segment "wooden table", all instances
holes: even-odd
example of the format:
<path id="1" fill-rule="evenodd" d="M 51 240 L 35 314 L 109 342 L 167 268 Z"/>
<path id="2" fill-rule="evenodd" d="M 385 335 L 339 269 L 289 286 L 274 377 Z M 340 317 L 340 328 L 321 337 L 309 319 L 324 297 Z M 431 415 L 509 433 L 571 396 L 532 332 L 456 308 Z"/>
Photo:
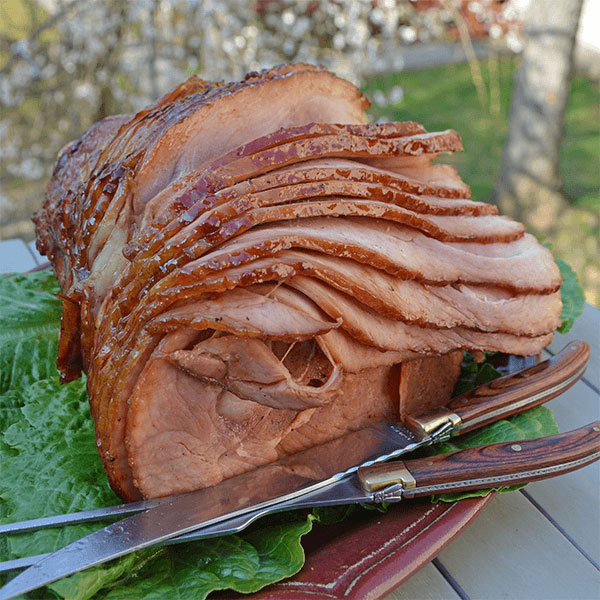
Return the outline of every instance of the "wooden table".
<path id="1" fill-rule="evenodd" d="M 600 461 L 581 470 L 545 481 L 532 483 L 519 492 L 498 495 L 478 518 L 433 561 L 421 570 L 389 596 L 387 600 L 456 599 L 531 599 L 596 600 L 600 598 Z M 566 393 L 550 402 L 561 431 L 566 431 L 600 418 L 600 310 L 588 304 L 583 315 L 567 335 L 556 335 L 553 342 L 544 353 L 545 357 L 557 352 L 571 339 L 586 339 L 592 347 L 591 360 L 584 378 Z M 27 271 L 43 261 L 32 244 L 27 245 L 19 239 L 0 242 L 0 272 Z"/>

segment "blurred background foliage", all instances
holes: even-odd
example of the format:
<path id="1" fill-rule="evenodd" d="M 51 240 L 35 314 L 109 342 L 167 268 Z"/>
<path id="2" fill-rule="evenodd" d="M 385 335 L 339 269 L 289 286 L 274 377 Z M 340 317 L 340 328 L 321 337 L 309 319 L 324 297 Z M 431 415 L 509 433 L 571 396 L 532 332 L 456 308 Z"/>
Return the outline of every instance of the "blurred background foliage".
<path id="1" fill-rule="evenodd" d="M 371 113 L 374 120 L 418 120 L 430 130 L 454 128 L 464 137 L 465 153 L 450 158 L 478 200 L 493 201 L 506 136 L 514 78 L 523 44 L 523 22 L 528 0 L 258 0 L 0 0 L 0 238 L 34 237 L 30 214 L 40 206 L 57 152 L 65 143 L 80 136 L 92 123 L 108 115 L 138 110 L 193 73 L 207 79 L 236 79 L 251 71 L 285 62 L 320 63 L 361 86 L 373 102 Z M 598 82 L 589 74 L 572 79 L 560 157 L 561 193 L 576 211 L 567 215 L 574 225 L 539 236 L 552 243 L 555 252 L 573 265 L 584 285 L 587 300 L 600 305 L 599 213 L 600 131 Z M 573 239 L 573 227 L 578 231 L 578 240 Z"/>

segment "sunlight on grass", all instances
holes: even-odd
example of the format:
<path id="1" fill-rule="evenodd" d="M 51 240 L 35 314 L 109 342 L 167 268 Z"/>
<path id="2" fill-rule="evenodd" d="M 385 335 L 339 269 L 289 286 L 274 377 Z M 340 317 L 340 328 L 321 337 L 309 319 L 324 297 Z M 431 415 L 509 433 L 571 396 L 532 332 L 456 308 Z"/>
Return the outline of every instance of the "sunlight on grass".
<path id="1" fill-rule="evenodd" d="M 374 90 L 382 90 L 385 94 L 399 84 L 405 93 L 400 102 L 382 107 L 372 105 L 370 112 L 374 119 L 384 116 L 391 120 L 415 120 L 424 124 L 428 130 L 455 129 L 461 134 L 466 153 L 447 159 L 458 168 L 464 180 L 471 186 L 474 200 L 489 201 L 492 197 L 500 164 L 502 149 L 506 134 L 514 74 L 517 66 L 515 59 L 505 59 L 500 62 L 499 76 L 500 98 L 500 114 L 496 117 L 480 105 L 467 65 L 455 65 L 411 72 L 397 73 L 373 78 L 364 87 L 365 93 L 372 98 Z M 574 78 L 565 119 L 565 136 L 561 149 L 561 172 L 565 194 L 575 204 L 598 210 L 600 206 L 600 90 L 588 79 Z M 489 85 L 489 70 L 485 61 L 481 65 L 485 83 Z"/>

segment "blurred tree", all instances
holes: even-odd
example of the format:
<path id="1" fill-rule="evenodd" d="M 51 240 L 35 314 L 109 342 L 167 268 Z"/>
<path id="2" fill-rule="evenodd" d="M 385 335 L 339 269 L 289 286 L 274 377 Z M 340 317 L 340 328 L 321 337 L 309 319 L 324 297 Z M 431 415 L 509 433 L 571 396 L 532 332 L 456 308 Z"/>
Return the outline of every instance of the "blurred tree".
<path id="1" fill-rule="evenodd" d="M 563 130 L 563 120 L 569 94 L 576 36 L 583 0 L 541 0 L 530 3 L 525 30 L 525 46 L 520 67 L 516 75 L 508 131 L 497 190 L 497 202 L 502 212 L 526 223 L 534 232 L 543 237 L 559 226 L 564 227 L 561 217 L 569 207 L 568 201 L 560 191 L 561 185 L 559 173 L 559 151 Z"/>

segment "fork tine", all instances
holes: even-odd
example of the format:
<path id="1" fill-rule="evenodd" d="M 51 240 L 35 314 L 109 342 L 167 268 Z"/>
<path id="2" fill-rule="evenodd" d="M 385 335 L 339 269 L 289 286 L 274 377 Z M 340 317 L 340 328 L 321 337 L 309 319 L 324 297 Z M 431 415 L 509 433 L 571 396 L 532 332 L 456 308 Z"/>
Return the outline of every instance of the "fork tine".
<path id="1" fill-rule="evenodd" d="M 49 554 L 41 554 L 17 559 L 8 560 L 0 563 L 0 573 L 8 572 L 9 571 L 28 567 L 45 558 Z"/>
<path id="2" fill-rule="evenodd" d="M 0 524 L 0 535 L 23 533 L 40 529 L 103 520 L 117 516 L 131 514 L 157 506 L 163 499 L 154 499 L 113 506 L 41 518 L 12 523 Z"/>
<path id="3" fill-rule="evenodd" d="M 220 536 L 238 533 L 244 529 L 266 513 L 264 509 L 260 509 L 249 513 L 228 519 L 207 527 L 192 531 L 168 540 L 159 544 L 159 546 L 183 543 L 211 537 Z M 46 558 L 51 553 L 47 553 L 9 560 L 0 563 L 0 573 L 25 568 L 30 566 Z M 286 503 L 286 510 L 312 507 L 311 495 L 309 495 L 305 498 L 301 498 Z M 123 506 L 132 506 L 133 504 Z M 90 513 L 93 511 L 86 511 Z"/>

